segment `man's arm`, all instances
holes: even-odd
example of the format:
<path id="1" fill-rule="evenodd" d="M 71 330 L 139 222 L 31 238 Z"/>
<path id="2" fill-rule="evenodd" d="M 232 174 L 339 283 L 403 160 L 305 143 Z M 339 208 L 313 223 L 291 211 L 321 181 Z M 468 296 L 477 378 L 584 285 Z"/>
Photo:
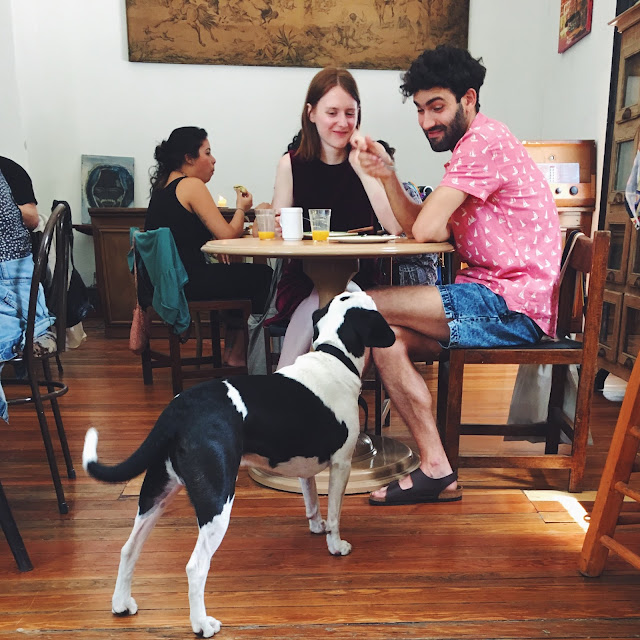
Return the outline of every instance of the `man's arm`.
<path id="1" fill-rule="evenodd" d="M 451 234 L 449 227 L 449 220 L 451 216 L 464 202 L 468 194 L 462 191 L 446 186 L 439 186 L 427 197 L 417 218 L 412 227 L 412 235 L 418 242 L 443 242 L 448 240 Z"/>
<path id="2" fill-rule="evenodd" d="M 23 221 L 26 227 L 31 231 L 37 227 L 39 223 L 39 215 L 37 209 L 36 203 L 27 203 L 22 205 L 18 205 L 22 215 Z"/>
<path id="3" fill-rule="evenodd" d="M 406 234 L 410 237 L 412 227 L 421 209 L 421 205 L 410 199 L 395 172 L 395 168 L 392 160 L 382 146 L 378 143 L 373 141 L 369 136 L 363 137 L 357 132 L 351 139 L 351 145 L 356 150 L 357 156 L 355 160 L 366 174 L 380 180 L 385 191 L 394 216 Z"/>

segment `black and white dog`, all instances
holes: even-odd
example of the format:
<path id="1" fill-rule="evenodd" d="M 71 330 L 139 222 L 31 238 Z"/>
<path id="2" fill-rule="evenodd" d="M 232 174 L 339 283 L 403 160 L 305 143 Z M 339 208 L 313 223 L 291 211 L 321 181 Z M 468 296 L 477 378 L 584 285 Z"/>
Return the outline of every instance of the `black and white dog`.
<path id="1" fill-rule="evenodd" d="M 362 292 L 341 294 L 314 314 L 314 351 L 299 357 L 294 363 L 269 376 L 241 376 L 201 383 L 176 396 L 161 415 L 142 445 L 126 461 L 112 467 L 97 463 L 97 430 L 90 428 L 86 434 L 82 465 L 90 475 L 105 482 L 124 482 L 146 471 L 132 533 L 123 548 L 111 607 L 115 614 L 136 614 L 138 605 L 131 596 L 131 580 L 143 544 L 171 498 L 185 485 L 196 513 L 200 530 L 196 545 L 186 568 L 189 586 L 190 618 L 193 631 L 209 638 L 220 629 L 220 622 L 205 613 L 204 589 L 212 555 L 220 545 L 228 527 L 239 466 L 262 467 L 287 476 L 300 476 L 310 531 L 326 534 L 330 554 L 349 555 L 352 545 L 340 538 L 339 523 L 342 501 L 351 466 L 351 459 L 359 430 L 358 398 L 366 346 L 385 347 L 392 345 L 396 337 L 368 295 Z M 329 466 L 330 473 L 327 520 L 321 518 L 314 475 Z"/>

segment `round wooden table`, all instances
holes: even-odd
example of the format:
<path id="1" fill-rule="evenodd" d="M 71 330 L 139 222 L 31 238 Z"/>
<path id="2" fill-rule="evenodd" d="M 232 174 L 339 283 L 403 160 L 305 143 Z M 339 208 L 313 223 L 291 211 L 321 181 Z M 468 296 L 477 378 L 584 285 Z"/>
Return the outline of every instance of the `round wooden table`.
<path id="1" fill-rule="evenodd" d="M 252 237 L 209 241 L 202 248 L 203 253 L 222 254 L 251 257 L 300 258 L 303 262 L 303 269 L 313 282 L 318 292 L 321 307 L 328 303 L 333 297 L 344 291 L 348 282 L 359 269 L 358 262 L 360 258 L 373 258 L 430 253 L 448 253 L 454 251 L 450 243 L 420 243 L 410 239 L 400 238 L 386 242 L 369 242 L 361 240 L 350 242 L 331 240 L 327 242 L 314 243 L 310 240 L 285 241 L 281 239 L 263 240 Z M 361 433 L 353 457 L 351 474 L 346 492 L 352 494 L 372 491 L 414 470 L 419 464 L 419 458 L 409 447 L 389 437 L 371 436 Z M 257 469 L 249 469 L 250 476 L 260 484 L 285 491 L 300 492 L 300 486 L 296 478 L 290 478 Z M 328 493 L 328 469 L 315 476 L 319 493 Z"/>

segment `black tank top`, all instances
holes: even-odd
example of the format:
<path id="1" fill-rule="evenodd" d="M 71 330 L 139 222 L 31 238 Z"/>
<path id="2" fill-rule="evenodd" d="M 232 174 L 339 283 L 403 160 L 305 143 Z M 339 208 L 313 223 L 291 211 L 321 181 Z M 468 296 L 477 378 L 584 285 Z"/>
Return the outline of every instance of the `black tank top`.
<path id="1" fill-rule="evenodd" d="M 362 183 L 347 159 L 343 163 L 336 165 L 325 164 L 319 159 L 304 161 L 295 156 L 295 151 L 290 151 L 293 181 L 293 194 L 294 206 L 304 208 L 304 230 L 309 231 L 308 208 L 328 208 L 332 209 L 330 226 L 333 231 L 341 231 L 373 225 L 376 230 L 380 228 L 368 197 Z"/>
<path id="2" fill-rule="evenodd" d="M 176 187 L 183 178 L 178 178 L 162 189 L 154 192 L 149 203 L 145 219 L 145 231 L 166 227 L 171 230 L 179 254 L 187 273 L 191 274 L 192 270 L 205 264 L 204 255 L 201 250 L 202 245 L 212 239 L 212 235 L 197 215 L 184 207 L 176 197 Z"/>

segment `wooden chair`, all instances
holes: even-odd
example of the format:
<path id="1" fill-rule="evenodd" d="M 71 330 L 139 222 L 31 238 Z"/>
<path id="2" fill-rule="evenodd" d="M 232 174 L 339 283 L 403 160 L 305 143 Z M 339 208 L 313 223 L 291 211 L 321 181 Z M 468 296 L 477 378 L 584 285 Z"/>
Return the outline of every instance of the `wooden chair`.
<path id="1" fill-rule="evenodd" d="M 228 366 L 223 364 L 222 353 L 220 312 L 236 310 L 241 312 L 243 321 L 243 336 L 245 347 L 245 358 L 248 341 L 248 320 L 251 313 L 251 301 L 242 299 L 232 300 L 194 301 L 187 303 L 192 319 L 198 318 L 195 324 L 200 328 L 194 334 L 197 343 L 195 356 L 183 356 L 182 347 L 191 335 L 180 336 L 175 333 L 172 326 L 166 325 L 169 344 L 169 353 L 151 349 L 151 341 L 141 355 L 144 385 L 153 384 L 153 370 L 157 368 L 171 368 L 172 390 L 175 396 L 183 390 L 185 380 L 202 380 L 237 375 L 244 375 L 248 373 L 247 366 Z M 201 324 L 201 315 L 208 317 L 211 342 L 211 355 L 202 355 L 203 330 L 206 326 Z"/>
<path id="2" fill-rule="evenodd" d="M 437 420 L 443 444 L 454 470 L 461 466 L 476 467 L 570 469 L 569 491 L 579 491 L 583 480 L 591 407 L 597 363 L 597 353 L 610 234 L 606 231 L 596 231 L 592 239 L 585 236 L 579 237 L 571 254 L 559 295 L 558 339 L 526 347 L 451 349 L 441 355 L 438 379 Z M 461 424 L 461 416 L 464 369 L 466 364 L 553 364 L 552 387 L 547 422 L 528 425 Z M 466 434 L 481 435 L 536 435 L 545 437 L 545 454 L 520 456 L 460 456 L 459 437 Z M 580 366 L 580 372 L 575 415 L 572 421 L 563 415 L 564 384 L 568 368 L 571 364 Z M 583 275 L 589 275 L 588 299 L 582 328 L 575 326 L 576 309 L 583 306 Z M 572 443 L 570 455 L 558 455 L 558 447 L 561 430 L 567 435 Z M 581 341 L 568 338 L 571 333 L 581 333 Z"/>
<path id="3" fill-rule="evenodd" d="M 223 364 L 221 325 L 221 317 L 222 312 L 237 311 L 241 314 L 246 359 L 248 340 L 248 320 L 251 313 L 251 301 L 247 299 L 235 299 L 227 300 L 186 301 L 191 319 L 190 327 L 180 335 L 176 334 L 172 325 L 166 323 L 166 328 L 169 345 L 168 353 L 153 349 L 150 341 L 141 355 L 144 385 L 153 384 L 153 370 L 157 368 L 171 368 L 172 389 L 175 396 L 183 390 L 185 380 L 200 380 L 247 374 L 247 366 L 227 366 Z M 136 247 L 135 254 L 138 274 L 136 280 L 136 294 L 142 307 L 146 307 L 152 318 L 162 319 L 160 313 L 147 304 L 153 300 L 153 283 Z M 206 326 L 202 322 L 202 317 L 208 318 L 208 327 L 211 340 L 211 355 L 203 355 L 202 350 L 204 338 L 203 333 Z M 193 334 L 196 339 L 196 356 L 183 356 L 182 345 L 186 343 Z M 176 250 L 171 256 L 163 256 L 163 261 L 171 260 L 175 262 L 174 267 L 182 269 L 182 264 Z M 157 243 L 161 236 L 154 231 L 152 254 L 157 251 Z M 173 246 L 173 239 L 169 229 L 159 229 Z M 130 231 L 137 237 L 143 236 L 133 229 Z"/>
<path id="4" fill-rule="evenodd" d="M 69 256 L 70 211 L 66 205 L 58 204 L 52 212 L 45 227 L 35 261 L 31 284 L 24 350 L 18 357 L 9 362 L 14 365 L 22 365 L 27 373 L 26 377 L 3 378 L 3 387 L 26 386 L 30 388 L 30 395 L 15 397 L 12 393 L 7 395 L 7 403 L 10 407 L 31 403 L 35 408 L 56 493 L 59 513 L 69 513 L 59 473 L 44 407 L 44 401 L 50 402 L 69 478 L 76 478 L 57 398 L 67 393 L 68 387 L 63 382 L 53 380 L 49 361 L 66 348 L 66 305 Z M 56 315 L 55 331 L 56 341 L 48 341 L 46 350 L 40 346 L 34 335 L 39 286 L 49 261 L 49 254 L 55 237 L 55 265 L 48 303 L 50 311 Z"/>
<path id="5" fill-rule="evenodd" d="M 610 550 L 614 552 L 636 568 L 640 570 L 640 556 L 614 538 L 615 533 L 620 531 L 617 527 L 640 524 L 640 513 L 620 513 L 625 495 L 640 503 L 640 492 L 629 487 L 631 472 L 640 470 L 636 462 L 640 443 L 640 359 L 636 359 L 629 381 L 609 450 L 583 546 L 579 564 L 580 573 L 588 577 L 597 577 L 602 573 Z"/>

